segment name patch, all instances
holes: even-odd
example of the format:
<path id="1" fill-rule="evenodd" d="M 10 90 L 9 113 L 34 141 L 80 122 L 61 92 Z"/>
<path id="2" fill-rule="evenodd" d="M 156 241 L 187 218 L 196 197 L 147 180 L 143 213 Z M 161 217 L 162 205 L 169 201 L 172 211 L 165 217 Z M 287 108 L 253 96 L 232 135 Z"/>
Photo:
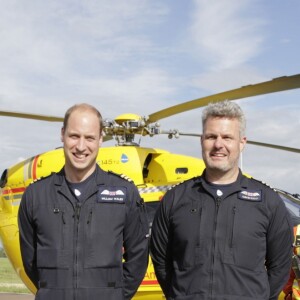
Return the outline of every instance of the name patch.
<path id="1" fill-rule="evenodd" d="M 127 191 L 125 187 L 100 187 L 98 191 L 97 198 L 97 202 L 116 203 L 124 203 L 126 199 L 126 197 Z"/>
<path id="2" fill-rule="evenodd" d="M 254 191 L 244 190 L 240 192 L 239 191 L 238 197 L 239 199 L 244 200 L 259 202 L 262 201 L 262 194 L 261 190 Z"/>

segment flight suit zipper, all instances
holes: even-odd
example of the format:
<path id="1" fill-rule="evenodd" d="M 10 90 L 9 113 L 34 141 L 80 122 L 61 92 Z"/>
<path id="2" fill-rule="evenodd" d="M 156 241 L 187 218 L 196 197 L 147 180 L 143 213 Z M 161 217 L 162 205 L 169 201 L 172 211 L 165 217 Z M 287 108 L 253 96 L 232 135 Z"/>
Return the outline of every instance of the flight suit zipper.
<path id="1" fill-rule="evenodd" d="M 201 263 L 201 257 L 202 255 L 201 250 L 202 246 L 201 239 L 201 228 L 202 210 L 202 206 L 199 210 L 198 216 L 199 216 L 198 234 L 198 236 L 196 242 L 196 246 L 195 263 L 196 265 L 200 263 Z M 194 214 L 197 213 L 197 208 L 192 208 L 190 212 Z"/>
<path id="2" fill-rule="evenodd" d="M 61 245 L 63 250 L 65 247 L 65 242 L 66 228 L 65 229 L 66 222 L 64 212 L 61 213 L 62 217 L 62 242 L 61 242 L 62 244 Z"/>
<path id="3" fill-rule="evenodd" d="M 219 209 L 221 202 L 221 197 L 217 197 L 215 203 L 216 208 L 214 218 L 214 228 L 213 232 L 214 232 L 213 236 L 214 236 L 213 242 L 212 253 L 211 264 L 210 281 L 210 286 L 209 290 L 210 290 L 211 299 L 213 299 L 213 279 L 214 273 L 213 275 L 214 266 L 214 262 L 216 242 L 216 236 L 217 222 L 217 218 Z"/>
<path id="4" fill-rule="evenodd" d="M 75 232 L 75 236 L 74 259 L 74 275 L 73 273 L 74 279 L 74 288 L 77 289 L 78 287 L 78 271 L 79 267 L 78 254 L 80 246 L 79 239 L 79 235 L 80 217 L 81 207 L 81 203 L 76 203 L 75 210 L 75 218 L 74 222 L 75 226 L 74 227 Z M 77 296 L 76 292 L 75 291 L 74 296 L 76 300 Z"/>
<path id="5" fill-rule="evenodd" d="M 201 226 L 202 212 L 202 208 L 200 208 L 199 211 L 199 227 L 198 236 L 197 243 L 197 247 L 200 247 L 201 243 Z M 191 212 L 196 213 L 197 210 L 196 209 L 192 209 Z"/>
<path id="6" fill-rule="evenodd" d="M 235 221 L 236 213 L 236 208 L 235 205 L 232 209 L 232 224 L 230 237 L 229 246 L 231 248 L 233 248 L 234 234 Z"/>

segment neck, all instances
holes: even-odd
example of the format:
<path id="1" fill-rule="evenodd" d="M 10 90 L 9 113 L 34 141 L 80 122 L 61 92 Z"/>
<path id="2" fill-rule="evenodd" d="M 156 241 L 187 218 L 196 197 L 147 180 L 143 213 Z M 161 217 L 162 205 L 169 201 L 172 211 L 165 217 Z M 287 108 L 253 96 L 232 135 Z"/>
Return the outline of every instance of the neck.
<path id="1" fill-rule="evenodd" d="M 221 170 L 207 169 L 205 171 L 205 177 L 208 182 L 216 184 L 229 184 L 234 182 L 237 180 L 239 172 L 239 171 L 238 167 L 237 169 L 225 172 L 219 171 Z"/>
<path id="2" fill-rule="evenodd" d="M 75 169 L 69 168 L 66 164 L 64 168 L 66 178 L 69 182 L 73 183 L 77 183 L 81 182 L 85 180 L 95 171 L 96 167 L 97 166 L 95 166 L 87 171 L 88 170 L 77 170 L 79 169 L 73 170 Z"/>

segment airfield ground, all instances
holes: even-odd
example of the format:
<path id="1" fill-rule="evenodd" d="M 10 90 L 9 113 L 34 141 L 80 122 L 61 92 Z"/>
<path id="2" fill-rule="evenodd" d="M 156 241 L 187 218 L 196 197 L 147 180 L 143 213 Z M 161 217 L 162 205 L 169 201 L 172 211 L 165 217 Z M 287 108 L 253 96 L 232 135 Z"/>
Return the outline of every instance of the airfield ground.
<path id="1" fill-rule="evenodd" d="M 20 294 L 4 293 L 0 293 L 0 300 L 32 300 L 34 299 L 34 295 L 26 294 Z"/>

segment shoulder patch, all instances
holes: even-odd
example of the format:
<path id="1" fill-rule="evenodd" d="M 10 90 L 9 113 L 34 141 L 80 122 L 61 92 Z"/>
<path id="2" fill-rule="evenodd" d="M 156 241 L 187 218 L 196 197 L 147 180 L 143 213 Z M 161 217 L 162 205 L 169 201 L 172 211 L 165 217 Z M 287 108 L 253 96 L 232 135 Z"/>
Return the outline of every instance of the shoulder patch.
<path id="1" fill-rule="evenodd" d="M 261 202 L 262 200 L 262 192 L 259 190 L 255 190 L 251 191 L 247 190 L 241 190 L 243 191 L 239 192 L 238 197 L 241 200 L 246 200 L 256 202 Z"/>

